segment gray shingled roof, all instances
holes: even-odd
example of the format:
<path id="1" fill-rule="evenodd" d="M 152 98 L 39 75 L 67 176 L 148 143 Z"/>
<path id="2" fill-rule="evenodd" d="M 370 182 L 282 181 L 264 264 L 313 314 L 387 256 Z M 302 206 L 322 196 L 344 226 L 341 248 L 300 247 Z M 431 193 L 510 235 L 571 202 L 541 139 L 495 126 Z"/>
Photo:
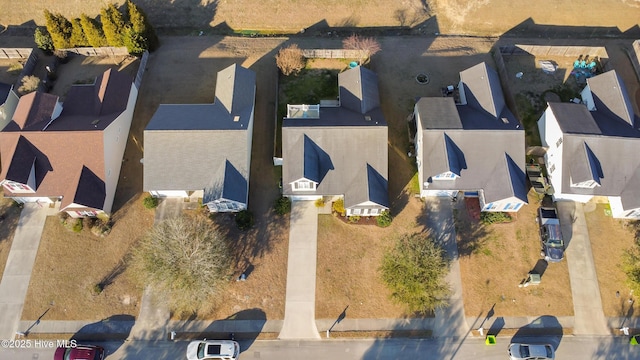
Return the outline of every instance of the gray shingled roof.
<path id="1" fill-rule="evenodd" d="M 355 68 L 338 74 L 339 91 L 340 101 L 342 107 L 359 113 L 364 114 L 380 106 L 378 88 L 378 79 L 376 74 L 372 71 L 361 66 Z"/>
<path id="2" fill-rule="evenodd" d="M 607 196 L 620 196 L 624 208 L 629 210 L 640 206 L 640 159 L 637 155 L 640 144 L 640 131 L 633 126 L 636 117 L 631 110 L 631 105 L 623 83 L 614 70 L 588 79 L 588 88 L 591 92 L 597 110 L 589 112 L 584 104 L 560 103 L 548 103 L 549 109 L 553 114 L 563 132 L 562 177 L 562 192 L 572 194 Z M 576 183 L 589 180 L 595 180 L 600 185 L 593 188 L 570 187 L 572 181 Z"/>
<path id="3" fill-rule="evenodd" d="M 282 132 L 283 174 L 283 194 L 288 195 L 344 195 L 346 208 L 369 201 L 388 208 L 387 180 L 388 166 L 388 134 L 387 125 L 379 106 L 377 76 L 369 70 L 360 66 L 339 74 L 340 107 L 321 107 L 319 119 L 284 119 Z M 316 191 L 293 192 L 290 183 L 303 178 L 319 182 Z"/>
<path id="4" fill-rule="evenodd" d="M 482 62 L 472 67 L 460 72 L 460 77 L 464 90 L 468 106 L 482 112 L 485 112 L 495 118 L 499 117 L 505 105 L 504 97 L 497 72 L 491 68 L 484 62 Z"/>
<path id="5" fill-rule="evenodd" d="M 627 91 L 623 82 L 614 69 L 597 76 L 587 79 L 587 84 L 592 95 L 596 108 L 598 112 L 614 119 L 620 120 L 633 125 L 635 116 L 631 102 L 628 96 Z"/>
<path id="6" fill-rule="evenodd" d="M 388 134 L 386 126 L 347 127 L 317 126 L 304 127 L 298 126 L 288 128 L 286 119 L 283 128 L 283 190 L 285 195 L 338 195 L 345 194 L 345 208 L 360 203 L 348 196 L 352 189 L 368 189 L 368 183 L 367 164 L 374 168 L 379 174 L 388 174 L 388 153 L 387 148 Z M 325 153 L 329 156 L 333 169 L 328 170 L 314 192 L 293 192 L 289 183 L 304 178 L 303 167 L 297 164 L 304 164 L 304 137 L 309 138 Z M 319 120 L 308 120 L 313 123 Z"/>
<path id="7" fill-rule="evenodd" d="M 248 196 L 248 186 L 250 166 L 250 156 L 251 132 L 247 130 L 251 127 L 250 118 L 253 109 L 255 96 L 255 72 L 236 65 L 232 65 L 218 73 L 218 81 L 216 85 L 216 101 L 212 104 L 178 105 L 160 105 L 144 132 L 144 142 L 145 148 L 143 189 L 147 191 L 152 190 L 182 190 L 189 191 L 204 190 L 206 201 L 223 198 L 246 203 Z"/>
<path id="8" fill-rule="evenodd" d="M 525 135 L 520 123 L 505 105 L 502 91 L 497 73 L 485 63 L 481 63 L 460 73 L 466 105 L 455 105 L 453 98 L 420 98 L 416 105 L 416 112 L 420 119 L 422 136 L 422 152 L 424 180 L 429 182 L 429 190 L 474 190 L 483 189 L 486 203 L 511 197 L 527 201 L 524 173 L 525 151 Z M 433 180 L 429 177 L 449 171 L 461 176 L 454 180 Z"/>
<path id="9" fill-rule="evenodd" d="M 429 182 L 428 190 L 473 190 L 484 189 L 485 202 L 490 202 L 515 196 L 527 202 L 526 193 L 522 194 L 520 187 L 525 187 L 524 170 L 525 148 L 523 131 L 464 130 L 455 129 L 447 131 L 423 130 L 423 164 L 424 180 Z M 434 176 L 450 170 L 446 167 L 443 172 L 442 161 L 445 150 L 445 135 L 460 148 L 466 168 L 461 169 L 460 177 L 454 180 L 431 180 L 430 176 Z M 519 169 L 520 174 L 514 170 L 514 166 Z M 507 162 L 507 155 L 511 160 Z"/>

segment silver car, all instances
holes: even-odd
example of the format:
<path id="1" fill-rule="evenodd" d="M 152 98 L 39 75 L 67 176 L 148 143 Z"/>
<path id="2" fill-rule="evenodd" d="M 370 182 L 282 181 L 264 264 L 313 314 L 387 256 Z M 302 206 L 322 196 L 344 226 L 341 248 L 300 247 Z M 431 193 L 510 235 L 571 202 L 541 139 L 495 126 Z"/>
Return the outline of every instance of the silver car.
<path id="1" fill-rule="evenodd" d="M 187 348 L 187 360 L 237 360 L 239 355 L 240 349 L 239 345 L 236 341 L 228 340 L 208 340 L 204 339 L 190 342 Z"/>
<path id="2" fill-rule="evenodd" d="M 533 344 L 513 343 L 508 347 L 509 355 L 511 360 L 552 360 L 555 358 L 554 351 L 553 347 L 549 344 Z"/>

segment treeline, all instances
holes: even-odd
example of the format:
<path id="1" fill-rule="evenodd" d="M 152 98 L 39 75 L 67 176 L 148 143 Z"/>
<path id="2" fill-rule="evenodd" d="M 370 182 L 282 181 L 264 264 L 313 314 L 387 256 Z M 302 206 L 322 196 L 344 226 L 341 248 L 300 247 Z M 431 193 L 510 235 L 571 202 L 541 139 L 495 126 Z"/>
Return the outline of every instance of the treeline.
<path id="1" fill-rule="evenodd" d="M 125 46 L 131 54 L 140 54 L 146 50 L 154 51 L 159 45 L 157 36 L 153 28 L 149 23 L 145 14 L 140 8 L 131 1 L 127 0 L 122 13 L 113 3 L 100 10 L 99 18 L 92 18 L 83 13 L 80 17 L 69 20 L 59 13 L 52 13 L 47 10 L 43 11 L 46 21 L 46 27 L 37 27 L 34 35 L 36 46 L 46 52 L 51 52 L 56 49 L 61 49 L 79 47 L 100 47 L 107 46 L 120 47 Z"/>

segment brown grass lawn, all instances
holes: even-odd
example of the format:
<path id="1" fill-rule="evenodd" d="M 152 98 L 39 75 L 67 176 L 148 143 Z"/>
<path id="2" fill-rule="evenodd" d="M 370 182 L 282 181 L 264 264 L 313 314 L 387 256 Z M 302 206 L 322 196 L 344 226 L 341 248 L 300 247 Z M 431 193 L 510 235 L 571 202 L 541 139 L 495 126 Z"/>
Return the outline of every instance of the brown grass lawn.
<path id="1" fill-rule="evenodd" d="M 224 319 L 228 318 L 241 319 L 283 319 L 286 288 L 289 216 L 279 217 L 272 210 L 263 215 L 255 214 L 255 226 L 248 231 L 244 232 L 237 229 L 233 216 L 229 214 L 217 214 L 212 217 L 218 228 L 230 240 L 232 251 L 236 265 L 233 277 L 224 292 L 218 295 L 212 302 L 216 304 L 211 312 L 197 314 L 198 319 Z M 246 281 L 236 281 L 244 271 L 248 274 Z"/>
<path id="2" fill-rule="evenodd" d="M 517 213 L 517 217 L 510 223 L 485 226 L 470 220 L 462 202 L 458 203 L 456 224 L 465 309 L 466 316 L 477 316 L 487 311 L 495 304 L 494 310 L 497 316 L 539 316 L 543 315 L 566 316 L 574 315 L 569 277 L 566 261 L 550 264 L 543 273 L 541 285 L 518 288 L 519 284 L 536 265 L 540 258 L 539 236 L 537 224 L 535 220 L 538 201 L 535 195 L 529 194 L 529 205 L 524 207 Z"/>
<path id="3" fill-rule="evenodd" d="M 124 314 L 137 316 L 142 290 L 123 261 L 133 245 L 153 225 L 153 212 L 144 208 L 140 196 L 127 203 L 114 217 L 114 225 L 110 234 L 104 238 L 95 237 L 86 229 L 79 233 L 70 232 L 63 227 L 57 216 L 51 216 L 46 221 L 23 310 L 22 320 L 36 320 L 44 311 L 50 308 L 44 320 L 99 320 L 114 315 Z M 99 294 L 94 291 L 95 285 L 110 278 L 110 284 Z"/>
<path id="4" fill-rule="evenodd" d="M 316 318 L 320 319 L 335 318 L 349 305 L 347 313 L 350 318 L 399 318 L 409 316 L 402 306 L 391 301 L 390 292 L 382 281 L 378 271 L 384 252 L 395 244 L 395 240 L 402 234 L 425 230 L 416 220 L 422 210 L 423 202 L 411 197 L 402 212 L 395 217 L 391 227 L 383 228 L 373 225 L 354 225 L 345 223 L 331 215 L 320 215 L 318 221 L 318 244 L 316 290 Z"/>
<path id="5" fill-rule="evenodd" d="M 624 220 L 617 220 L 605 215 L 605 210 L 609 204 L 596 204 L 587 203 L 585 207 L 585 214 L 600 291 L 605 316 L 614 317 L 619 317 L 631 315 L 640 316 L 640 310 L 635 305 L 633 314 L 628 313 L 629 307 L 630 290 L 626 283 L 626 277 L 620 266 L 622 254 L 633 245 L 634 236 Z M 620 297 L 616 297 L 616 292 L 620 292 Z"/>
<path id="6" fill-rule="evenodd" d="M 0 196 L 0 272 L 0 280 L 5 268 L 8 256 L 12 243 L 14 234 L 20 215 L 20 209 L 13 200 Z"/>

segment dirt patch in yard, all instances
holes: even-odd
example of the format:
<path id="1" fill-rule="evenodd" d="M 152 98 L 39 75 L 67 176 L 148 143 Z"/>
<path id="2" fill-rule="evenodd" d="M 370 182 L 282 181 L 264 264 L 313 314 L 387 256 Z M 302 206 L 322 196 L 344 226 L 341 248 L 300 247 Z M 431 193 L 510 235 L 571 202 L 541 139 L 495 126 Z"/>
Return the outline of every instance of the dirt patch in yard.
<path id="1" fill-rule="evenodd" d="M 144 236 L 153 223 L 153 212 L 144 208 L 140 196 L 126 204 L 120 212 L 113 217 L 114 225 L 110 234 L 103 238 L 92 235 L 88 229 L 84 229 L 78 234 L 64 228 L 58 216 L 51 216 L 47 218 L 31 278 L 22 316 L 22 320 L 35 320 L 49 308 L 44 320 L 100 320 L 113 315 L 138 315 L 142 289 L 136 282 L 125 261 L 130 250 L 140 237 Z M 95 286 L 100 283 L 105 284 L 103 291 L 97 292 Z"/>
<path id="2" fill-rule="evenodd" d="M 529 194 L 529 205 L 522 208 L 512 222 L 503 224 L 483 225 L 470 218 L 462 202 L 458 202 L 456 213 L 456 225 L 465 311 L 466 316 L 480 316 L 493 307 L 496 316 L 540 316 L 544 315 L 563 316 L 573 316 L 573 307 L 567 262 L 545 264 L 544 260 L 540 258 L 540 244 L 538 226 L 535 219 L 539 202 L 535 194 Z M 543 272 L 541 284 L 524 287 L 518 286 L 531 270 Z"/>
<path id="3" fill-rule="evenodd" d="M 13 200 L 0 196 L 0 280 L 4 271 L 13 240 L 13 237 L 20 217 L 21 209 Z"/>
<path id="4" fill-rule="evenodd" d="M 606 317 L 640 316 L 640 309 L 627 301 L 631 298 L 638 299 L 631 296 L 630 290 L 626 283 L 626 276 L 620 267 L 622 254 L 634 244 L 634 235 L 626 220 L 614 219 L 606 213 L 611 210 L 607 204 L 587 203 L 584 206 L 589 235 L 600 291 L 603 308 Z"/>

